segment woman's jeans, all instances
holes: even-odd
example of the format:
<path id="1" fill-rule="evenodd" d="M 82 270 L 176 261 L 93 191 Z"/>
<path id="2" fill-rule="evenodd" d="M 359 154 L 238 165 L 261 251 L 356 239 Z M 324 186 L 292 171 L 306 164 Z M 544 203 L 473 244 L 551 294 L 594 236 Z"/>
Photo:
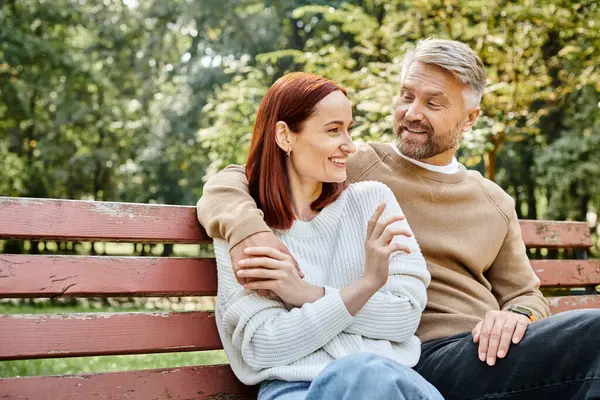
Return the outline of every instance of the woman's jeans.
<path id="1" fill-rule="evenodd" d="M 388 399 L 399 400 L 443 399 L 440 393 L 428 382 L 412 369 L 390 359 L 372 354 L 366 353 L 360 353 L 342 358 L 333 362 L 311 382 L 300 381 L 292 382 L 277 380 L 264 382 L 259 389 L 258 400 L 315 400 L 319 399 L 336 400 Z"/>

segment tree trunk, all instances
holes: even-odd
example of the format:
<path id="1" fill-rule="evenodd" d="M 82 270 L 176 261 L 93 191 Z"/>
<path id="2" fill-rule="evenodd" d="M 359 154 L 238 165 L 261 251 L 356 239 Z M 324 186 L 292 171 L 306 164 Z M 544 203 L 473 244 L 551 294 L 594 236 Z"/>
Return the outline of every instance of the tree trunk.
<path id="1" fill-rule="evenodd" d="M 530 219 L 534 219 L 534 220 L 538 218 L 537 213 L 537 204 L 535 196 L 535 184 L 532 179 L 528 179 L 526 186 L 526 194 L 528 209 L 527 218 Z"/>
<path id="2" fill-rule="evenodd" d="M 522 199 L 521 194 L 520 194 L 518 185 L 514 185 L 513 187 L 514 191 L 515 207 L 518 219 L 522 219 L 523 218 L 522 211 Z"/>
<path id="3" fill-rule="evenodd" d="M 584 185 L 582 182 L 580 186 L 584 188 L 585 192 L 580 196 L 579 207 L 579 216 L 578 220 L 583 221 L 587 221 L 587 217 L 588 207 L 590 199 L 589 193 L 585 190 Z"/>
<path id="4" fill-rule="evenodd" d="M 173 249 L 174 245 L 172 244 L 164 244 L 163 247 L 162 257 L 169 257 L 173 255 Z"/>
<path id="5" fill-rule="evenodd" d="M 486 177 L 490 180 L 495 182 L 496 176 L 496 165 L 497 153 L 497 149 L 496 147 L 490 151 L 486 152 L 485 159 Z"/>
<path id="6" fill-rule="evenodd" d="M 525 189 L 526 201 L 528 206 L 527 219 L 537 219 L 537 202 L 535 196 L 535 191 L 536 187 L 535 182 L 535 175 L 533 170 L 535 149 L 532 143 L 535 139 L 530 138 L 527 145 L 524 149 L 525 175 L 526 173 L 525 185 L 526 185 Z"/>

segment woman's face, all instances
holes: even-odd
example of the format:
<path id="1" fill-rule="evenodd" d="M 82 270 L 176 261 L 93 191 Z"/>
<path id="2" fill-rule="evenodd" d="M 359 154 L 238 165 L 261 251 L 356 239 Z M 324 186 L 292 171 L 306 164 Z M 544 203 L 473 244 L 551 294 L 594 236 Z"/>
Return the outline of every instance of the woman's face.
<path id="1" fill-rule="evenodd" d="M 289 134 L 291 152 L 287 167 L 301 179 L 299 180 L 306 182 L 314 181 L 319 182 L 343 182 L 347 179 L 346 166 L 347 157 L 356 151 L 356 147 L 351 139 L 350 134 L 352 123 L 352 106 L 347 97 L 340 91 L 335 91 L 318 102 L 313 113 L 303 124 L 301 131 Z"/>

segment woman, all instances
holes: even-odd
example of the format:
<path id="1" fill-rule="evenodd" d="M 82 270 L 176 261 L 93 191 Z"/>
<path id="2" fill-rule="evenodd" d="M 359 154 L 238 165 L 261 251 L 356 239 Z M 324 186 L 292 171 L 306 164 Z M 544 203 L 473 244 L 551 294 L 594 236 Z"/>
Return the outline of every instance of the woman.
<path id="1" fill-rule="evenodd" d="M 302 271 L 303 280 L 290 256 L 269 248 L 250 248 L 245 250 L 250 257 L 241 261 L 238 276 L 246 279 L 247 285 L 240 285 L 233 274 L 227 241 L 214 240 L 219 286 L 216 311 L 217 326 L 228 358 L 237 377 L 246 384 L 260 384 L 259 399 L 374 398 L 442 398 L 438 391 L 410 368 L 417 363 L 420 353 L 420 342 L 414 334 L 426 303 L 426 288 L 430 279 L 424 260 L 391 190 L 377 181 L 346 185 L 346 160 L 356 149 L 350 137 L 352 108 L 344 90 L 326 78 L 304 73 L 293 73 L 280 78 L 267 92 L 258 111 L 246 170 L 251 194 L 264 214 L 265 221 L 287 246 Z M 268 291 L 275 296 L 262 297 L 256 291 Z"/>

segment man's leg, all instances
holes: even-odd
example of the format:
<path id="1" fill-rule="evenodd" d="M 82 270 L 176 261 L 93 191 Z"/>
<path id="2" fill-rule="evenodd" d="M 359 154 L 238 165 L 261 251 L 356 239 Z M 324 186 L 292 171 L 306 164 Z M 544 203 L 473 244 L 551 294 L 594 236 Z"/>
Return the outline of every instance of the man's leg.
<path id="1" fill-rule="evenodd" d="M 443 400 L 443 398 L 435 388 L 414 370 L 395 361 L 387 358 L 367 353 L 363 353 L 345 357 L 333 362 L 311 383 L 306 400 L 360 400 L 364 399 L 423 400 Z"/>
<path id="2" fill-rule="evenodd" d="M 507 356 L 503 359 L 498 359 L 493 368 L 478 359 L 478 346 L 473 342 L 471 333 L 467 332 L 456 336 L 424 343 L 420 361 L 415 370 L 437 387 L 447 399 L 525 399 L 529 400 L 542 399 L 600 399 L 600 309 L 565 312 L 534 323 L 529 326 L 521 343 L 510 346 Z"/>

